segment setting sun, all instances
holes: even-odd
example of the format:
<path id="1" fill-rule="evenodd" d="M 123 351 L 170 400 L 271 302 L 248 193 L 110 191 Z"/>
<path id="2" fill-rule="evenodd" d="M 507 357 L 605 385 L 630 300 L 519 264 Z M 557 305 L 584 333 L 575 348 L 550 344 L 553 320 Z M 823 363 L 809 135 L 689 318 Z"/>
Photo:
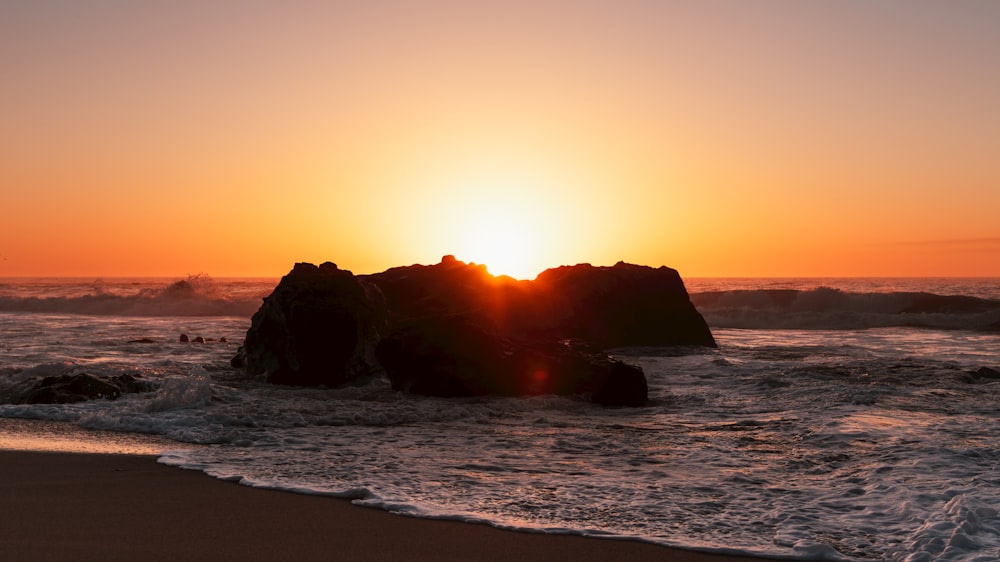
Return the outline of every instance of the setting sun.
<path id="1" fill-rule="evenodd" d="M 583 259 L 575 250 L 577 240 L 572 235 L 582 218 L 595 213 L 593 202 L 572 195 L 592 188 L 593 178 L 582 177 L 558 150 L 547 150 L 542 146 L 525 147 L 503 142 L 477 144 L 468 142 L 460 147 L 462 135 L 452 132 L 443 144 L 448 148 L 440 154 L 428 155 L 422 165 L 411 168 L 395 180 L 426 196 L 407 209 L 402 221 L 413 220 L 413 233 L 404 243 L 413 245 L 414 253 L 425 255 L 424 261 L 435 260 L 439 255 L 452 254 L 461 260 L 485 265 L 493 275 L 505 275 L 518 279 L 532 279 L 543 270 L 570 261 Z"/>
<path id="2" fill-rule="evenodd" d="M 462 234 L 456 241 L 456 252 L 459 259 L 484 264 L 493 275 L 506 275 L 519 279 L 532 279 L 545 267 L 539 256 L 539 250 L 545 246 L 544 232 L 539 232 L 539 227 L 531 219 L 528 209 L 519 209 L 514 206 L 493 204 L 483 208 L 470 210 L 461 228 Z"/>
<path id="3" fill-rule="evenodd" d="M 531 252 L 523 230 L 516 224 L 485 223 L 470 234 L 463 245 L 466 249 L 461 254 L 471 261 L 485 264 L 490 272 L 496 275 L 507 275 L 519 279 L 529 279 L 539 272 L 532 270 L 531 259 Z"/>

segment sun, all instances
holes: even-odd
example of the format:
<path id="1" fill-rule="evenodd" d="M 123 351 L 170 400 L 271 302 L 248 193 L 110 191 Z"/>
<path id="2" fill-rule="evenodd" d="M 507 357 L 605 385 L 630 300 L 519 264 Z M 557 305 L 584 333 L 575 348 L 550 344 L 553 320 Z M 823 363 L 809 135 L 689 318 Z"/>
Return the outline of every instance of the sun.
<path id="1" fill-rule="evenodd" d="M 488 270 L 495 275 L 507 275 L 519 279 L 534 277 L 537 272 L 530 271 L 527 256 L 529 252 L 526 238 L 523 232 L 517 228 L 504 225 L 483 225 L 480 230 L 470 233 L 468 241 L 469 250 L 467 260 L 485 264 Z"/>
<path id="2" fill-rule="evenodd" d="M 462 260 L 486 265 L 487 269 L 494 275 L 505 275 L 518 279 L 532 279 L 543 269 L 538 251 L 540 247 L 540 237 L 537 228 L 526 211 L 507 205 L 486 205 L 468 212 L 467 218 L 457 240 L 456 257 Z"/>
<path id="3" fill-rule="evenodd" d="M 570 250 L 580 245 L 579 230 L 572 227 L 579 221 L 578 193 L 569 186 L 579 185 L 553 163 L 501 150 L 494 153 L 458 159 L 458 163 L 437 175 L 430 175 L 424 180 L 422 191 L 432 195 L 417 202 L 425 211 L 417 214 L 422 220 L 422 232 L 408 243 L 427 247 L 423 251 L 431 256 L 452 254 L 461 261 L 485 265 L 492 275 L 504 275 L 521 280 L 531 280 L 548 267 L 559 266 Z"/>

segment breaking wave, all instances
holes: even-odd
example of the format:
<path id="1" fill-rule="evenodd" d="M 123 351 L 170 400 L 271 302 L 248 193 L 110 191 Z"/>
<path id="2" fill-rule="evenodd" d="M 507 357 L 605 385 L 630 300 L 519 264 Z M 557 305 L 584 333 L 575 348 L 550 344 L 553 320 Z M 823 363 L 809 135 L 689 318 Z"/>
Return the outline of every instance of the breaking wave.
<path id="1" fill-rule="evenodd" d="M 250 316 L 260 307 L 260 295 L 233 296 L 228 294 L 210 277 L 203 275 L 195 275 L 163 285 L 142 287 L 135 291 L 125 293 L 109 288 L 100 280 L 93 283 L 88 293 L 51 296 L 0 294 L 0 312 L 66 313 L 73 314 L 130 316 Z"/>
<path id="2" fill-rule="evenodd" d="M 765 329 L 861 329 L 885 327 L 908 327 L 989 331 L 1000 331 L 1000 301 L 972 296 L 943 295 L 922 292 L 856 293 L 828 287 L 820 287 L 806 290 L 792 289 L 767 289 L 712 291 L 691 294 L 692 301 L 712 328 Z"/>

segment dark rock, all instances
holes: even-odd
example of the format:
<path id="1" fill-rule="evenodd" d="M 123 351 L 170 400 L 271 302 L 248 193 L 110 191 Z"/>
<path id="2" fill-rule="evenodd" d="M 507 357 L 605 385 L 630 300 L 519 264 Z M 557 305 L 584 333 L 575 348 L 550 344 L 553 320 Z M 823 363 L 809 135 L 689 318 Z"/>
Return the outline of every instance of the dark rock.
<path id="1" fill-rule="evenodd" d="M 588 264 L 561 267 L 544 271 L 535 280 L 544 299 L 557 303 L 558 327 L 563 337 L 578 338 L 603 348 L 633 346 L 660 346 L 691 345 L 715 347 L 716 343 L 707 324 L 691 302 L 685 287 L 677 271 L 666 267 L 653 268 L 620 262 L 612 267 L 595 267 Z"/>
<path id="2" fill-rule="evenodd" d="M 187 343 L 190 341 L 188 336 L 185 334 L 180 334 L 178 342 L 183 343 Z"/>
<path id="3" fill-rule="evenodd" d="M 507 334 L 520 331 L 526 327 L 521 317 L 531 306 L 531 283 L 527 281 L 517 281 L 509 277 L 493 277 L 483 265 L 467 264 L 446 255 L 438 265 L 416 265 L 393 268 L 380 273 L 363 277 L 380 287 L 393 323 L 409 319 L 437 315 L 463 314 L 473 311 L 491 318 L 497 329 Z"/>
<path id="4" fill-rule="evenodd" d="M 374 350 L 385 323 L 385 310 L 381 295 L 377 288 L 329 262 L 318 266 L 299 262 L 283 279 L 254 315 L 245 340 L 242 361 L 249 374 L 262 374 L 271 383 L 294 385 L 320 385 L 337 386 L 370 374 L 379 369 L 374 357 Z"/>
<path id="5" fill-rule="evenodd" d="M 975 373 L 976 377 L 994 380 L 1000 380 L 1000 370 L 999 370 L 984 366 L 978 369 Z"/>
<path id="6" fill-rule="evenodd" d="M 625 406 L 636 407 L 643 406 L 648 398 L 648 386 L 644 372 L 640 367 L 615 360 L 610 360 L 610 365 L 601 366 L 600 370 L 595 374 L 592 384 L 592 401 L 607 406 Z"/>
<path id="7" fill-rule="evenodd" d="M 376 357 L 388 374 L 394 389 L 415 393 L 439 396 L 469 396 L 493 394 L 509 395 L 514 393 L 518 381 L 503 375 L 509 371 L 513 349 L 509 343 L 500 338 L 488 319 L 470 314 L 453 315 L 427 316 L 405 322 L 395 328 L 392 334 L 381 339 L 376 349 Z"/>
<path id="8" fill-rule="evenodd" d="M 666 267 L 654 268 L 618 263 L 614 267 L 568 266 L 545 271 L 534 282 L 490 275 L 486 268 L 445 256 L 440 263 L 392 268 L 381 273 L 356 277 L 328 262 L 318 267 L 300 263 L 283 279 L 254 316 L 246 340 L 230 363 L 252 374 L 265 374 L 269 382 L 302 385 L 338 385 L 384 369 L 396 389 L 439 396 L 589 394 L 595 402 L 611 405 L 640 405 L 646 401 L 647 387 L 642 370 L 608 357 L 597 349 L 624 346 L 716 346 L 706 323 L 695 309 L 677 272 Z"/>
<path id="9" fill-rule="evenodd" d="M 504 338 L 489 317 L 475 313 L 429 316 L 406 322 L 380 341 L 376 351 L 377 358 L 388 374 L 394 389 L 413 393 L 447 397 L 496 395 L 517 396 L 554 394 L 561 395 L 589 394 L 594 402 L 606 405 L 637 406 L 646 403 L 648 390 L 644 374 L 641 369 L 610 358 L 603 354 L 577 349 L 564 342 L 526 343 Z"/>
<path id="10" fill-rule="evenodd" d="M 517 281 L 506 276 L 494 277 L 484 267 L 464 263 L 446 255 L 441 263 L 430 266 L 416 265 L 396 268 L 365 277 L 377 285 L 384 294 L 392 320 L 477 311 L 490 317 L 502 335 L 517 338 L 544 337 L 580 339 L 603 348 L 631 346 L 716 346 L 715 341 L 706 323 L 692 303 L 677 271 L 666 267 L 655 268 L 619 263 L 612 267 L 596 267 L 586 264 L 545 270 L 533 281 Z"/>
<path id="11" fill-rule="evenodd" d="M 244 368 L 246 365 L 246 361 L 247 357 L 246 353 L 246 349 L 244 345 L 240 345 L 237 350 L 236 354 L 232 358 L 230 362 L 231 366 L 235 368 Z"/>
<path id="12" fill-rule="evenodd" d="M 194 343 L 206 343 L 206 341 L 203 337 L 199 336 L 198 336 L 192 339 L 191 341 Z"/>
<path id="13" fill-rule="evenodd" d="M 52 404 L 75 403 L 97 399 L 116 400 L 124 393 L 147 392 L 153 387 L 133 375 L 126 374 L 111 376 L 102 376 L 83 373 L 45 377 L 26 390 L 14 403 L 35 404 Z"/>

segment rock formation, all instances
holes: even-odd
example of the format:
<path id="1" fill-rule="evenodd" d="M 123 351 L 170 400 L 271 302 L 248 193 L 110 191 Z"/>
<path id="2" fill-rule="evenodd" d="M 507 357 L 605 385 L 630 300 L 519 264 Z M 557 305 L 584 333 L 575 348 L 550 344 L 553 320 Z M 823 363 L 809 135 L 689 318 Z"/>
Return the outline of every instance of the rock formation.
<path id="1" fill-rule="evenodd" d="M 333 265 L 295 264 L 254 316 L 243 347 L 232 363 L 275 383 L 336 386 L 384 369 L 394 388 L 416 393 L 445 396 L 492 395 L 587 394 L 596 402 L 611 405 L 641 405 L 647 398 L 646 380 L 641 370 L 606 356 L 600 349 L 627 346 L 716 345 L 706 323 L 692 305 L 677 271 L 618 263 L 614 267 L 568 266 L 544 271 L 534 282 L 490 275 L 483 265 L 467 264 L 447 255 L 439 264 L 398 267 L 374 275 L 356 276 Z"/>
<path id="2" fill-rule="evenodd" d="M 678 272 L 668 267 L 653 268 L 620 262 L 612 267 L 596 267 L 586 264 L 549 269 L 541 273 L 534 282 L 543 301 L 556 303 L 557 330 L 561 335 L 581 339 L 600 347 L 696 345 L 715 347 L 715 342 L 707 324 L 691 302 Z"/>
<path id="3" fill-rule="evenodd" d="M 978 369 L 975 373 L 976 378 L 982 379 L 995 380 L 1000 380 L 1000 370 L 999 370 L 984 366 Z"/>
<path id="4" fill-rule="evenodd" d="M 544 271 L 533 281 L 517 281 L 506 276 L 494 277 L 481 265 L 466 264 L 446 255 L 439 264 L 400 267 L 364 277 L 378 286 L 385 296 L 391 318 L 403 319 L 431 315 L 463 313 L 475 310 L 489 317 L 503 336 L 518 338 L 554 337 L 579 339 L 600 347 L 697 345 L 715 347 L 715 341 L 707 325 L 692 303 L 677 271 L 666 267 L 654 268 L 620 262 L 612 267 L 595 267 L 588 264 L 561 267 Z"/>
<path id="5" fill-rule="evenodd" d="M 264 375 L 270 383 L 311 386 L 319 385 L 337 386 L 380 370 L 373 354 L 380 335 L 385 329 L 385 304 L 377 287 L 328 262 L 318 266 L 299 262 L 279 283 L 252 318 L 243 347 L 233 361 L 233 365 L 243 365 L 249 374 Z"/>
<path id="6" fill-rule="evenodd" d="M 75 403 L 98 399 L 116 400 L 126 393 L 147 392 L 153 390 L 153 386 L 135 376 L 127 374 L 111 376 L 103 376 L 84 373 L 45 377 L 35 382 L 9 401 L 13 404 L 58 404 Z"/>
<path id="7" fill-rule="evenodd" d="M 538 313 L 532 282 L 518 281 L 506 276 L 495 277 L 489 273 L 484 265 L 466 264 L 449 255 L 444 257 L 440 263 L 433 265 L 416 265 L 393 268 L 384 272 L 362 277 L 378 286 L 385 297 L 390 319 L 393 324 L 413 318 L 467 313 L 474 311 L 491 321 L 499 332 L 505 335 L 533 335 L 536 328 L 545 323 L 545 315 Z"/>
<path id="8" fill-rule="evenodd" d="M 581 348 L 571 342 L 511 340 L 502 336 L 488 317 L 474 313 L 423 317 L 405 321 L 379 343 L 375 355 L 386 370 L 395 389 L 421 394 L 444 396 L 500 395 L 505 396 L 590 394 L 593 401 L 607 405 L 638 406 L 645 403 L 648 390 L 644 374 L 641 369 L 611 358 L 597 350 Z"/>

